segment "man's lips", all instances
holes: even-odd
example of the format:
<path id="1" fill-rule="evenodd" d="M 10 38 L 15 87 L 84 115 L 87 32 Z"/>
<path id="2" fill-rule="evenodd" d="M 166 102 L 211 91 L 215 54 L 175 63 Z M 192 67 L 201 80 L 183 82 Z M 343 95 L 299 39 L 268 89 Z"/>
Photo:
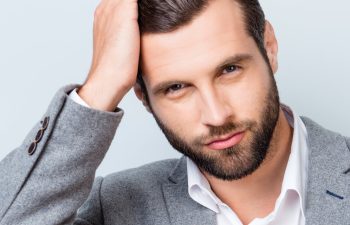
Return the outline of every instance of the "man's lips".
<path id="1" fill-rule="evenodd" d="M 220 150 L 228 148 L 233 146 L 237 144 L 241 141 L 243 137 L 245 132 L 243 131 L 241 132 L 237 132 L 221 138 L 217 138 L 217 139 L 211 141 L 207 144 L 206 145 L 210 148 L 214 150 Z"/>

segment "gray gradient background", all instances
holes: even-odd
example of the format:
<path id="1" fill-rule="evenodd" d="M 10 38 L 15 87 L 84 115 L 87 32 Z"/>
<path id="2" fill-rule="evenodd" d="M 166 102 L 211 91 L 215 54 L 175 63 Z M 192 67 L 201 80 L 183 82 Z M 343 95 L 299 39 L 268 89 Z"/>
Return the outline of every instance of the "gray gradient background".
<path id="1" fill-rule="evenodd" d="M 23 0 L 9 1 L 1 0 L 0 5 L 0 125 L 0 159 L 21 143 L 27 132 L 40 118 L 57 89 L 69 83 L 82 83 L 88 71 L 92 52 L 92 33 L 93 13 L 98 1 L 69 0 L 53 1 L 35 0 L 27 1 Z M 328 128 L 350 136 L 349 122 L 350 108 L 349 94 L 350 74 L 349 70 L 350 62 L 350 31 L 349 27 L 350 15 L 350 2 L 342 0 L 329 1 L 317 0 L 304 1 L 300 0 L 287 1 L 263 0 L 261 2 L 267 17 L 274 26 L 280 47 L 277 79 L 282 101 L 290 106 L 300 115 L 306 115 Z M 161 159 L 180 156 L 169 145 L 153 119 L 136 99 L 131 91 L 120 105 L 126 112 L 109 152 L 97 172 L 98 175 L 102 175 Z"/>

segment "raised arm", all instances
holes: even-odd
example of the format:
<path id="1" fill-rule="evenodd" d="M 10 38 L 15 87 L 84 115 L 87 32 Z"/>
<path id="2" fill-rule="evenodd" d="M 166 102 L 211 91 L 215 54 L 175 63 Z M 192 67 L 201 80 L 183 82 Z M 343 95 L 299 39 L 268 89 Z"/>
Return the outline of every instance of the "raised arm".
<path id="1" fill-rule="evenodd" d="M 72 224 L 74 220 L 78 209 L 88 196 L 91 190 L 95 175 L 95 171 L 102 160 L 110 145 L 123 113 L 121 110 L 116 109 L 119 103 L 124 96 L 135 83 L 138 65 L 140 43 L 139 30 L 137 22 L 137 0 L 103 0 L 96 10 L 94 25 L 94 53 L 91 68 L 86 82 L 81 86 L 67 86 L 57 92 L 47 111 L 28 134 L 23 143 L 0 162 L 0 225 L 15 224 Z M 85 107 L 72 100 L 68 95 L 70 91 L 78 87 L 78 95 L 92 108 Z"/>

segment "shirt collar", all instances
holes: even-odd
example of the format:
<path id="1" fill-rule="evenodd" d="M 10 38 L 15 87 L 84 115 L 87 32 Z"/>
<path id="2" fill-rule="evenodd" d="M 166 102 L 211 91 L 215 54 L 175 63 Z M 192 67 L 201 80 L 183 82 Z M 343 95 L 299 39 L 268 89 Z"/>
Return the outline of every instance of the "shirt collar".
<path id="1" fill-rule="evenodd" d="M 188 186 L 188 191 L 190 196 L 193 200 L 219 214 L 219 210 L 218 205 L 222 203 L 220 199 L 213 192 L 211 188 L 209 183 L 205 177 L 200 171 L 196 164 L 189 158 L 187 156 L 187 164 Z"/>
<path id="2" fill-rule="evenodd" d="M 306 184 L 307 179 L 308 157 L 308 148 L 307 131 L 305 126 L 303 122 L 299 116 L 287 106 L 282 104 L 281 106 L 284 112 L 289 123 L 293 128 L 293 136 L 290 155 L 288 161 L 283 180 L 282 185 L 281 192 L 280 196 L 277 201 L 281 199 L 286 195 L 287 191 L 291 190 L 297 192 L 299 196 L 300 203 L 303 215 L 305 216 Z"/>
<path id="3" fill-rule="evenodd" d="M 307 153 L 308 149 L 307 144 L 307 133 L 306 128 L 300 117 L 286 105 L 281 104 L 282 109 L 290 125 L 294 128 L 293 133 L 293 138 L 291 148 L 291 152 L 288 161 L 282 184 L 281 192 L 276 202 L 276 206 L 275 210 L 279 208 L 288 191 L 294 191 L 298 194 L 303 215 L 305 216 L 305 209 L 307 170 Z M 210 185 L 204 175 L 200 171 L 196 164 L 192 160 L 187 157 L 188 193 L 193 200 L 217 213 L 219 212 L 218 205 L 223 204 L 211 189 Z"/>

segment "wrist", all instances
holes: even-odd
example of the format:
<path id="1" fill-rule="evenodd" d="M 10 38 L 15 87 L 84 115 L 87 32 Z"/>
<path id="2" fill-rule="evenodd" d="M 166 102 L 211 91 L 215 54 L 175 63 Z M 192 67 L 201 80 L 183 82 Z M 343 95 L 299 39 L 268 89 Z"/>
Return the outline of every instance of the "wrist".
<path id="1" fill-rule="evenodd" d="M 126 90 L 123 88 L 115 86 L 111 86 L 111 84 L 106 85 L 97 83 L 98 82 L 86 82 L 77 92 L 80 97 L 92 108 L 103 111 L 114 111 L 128 90 Z"/>

